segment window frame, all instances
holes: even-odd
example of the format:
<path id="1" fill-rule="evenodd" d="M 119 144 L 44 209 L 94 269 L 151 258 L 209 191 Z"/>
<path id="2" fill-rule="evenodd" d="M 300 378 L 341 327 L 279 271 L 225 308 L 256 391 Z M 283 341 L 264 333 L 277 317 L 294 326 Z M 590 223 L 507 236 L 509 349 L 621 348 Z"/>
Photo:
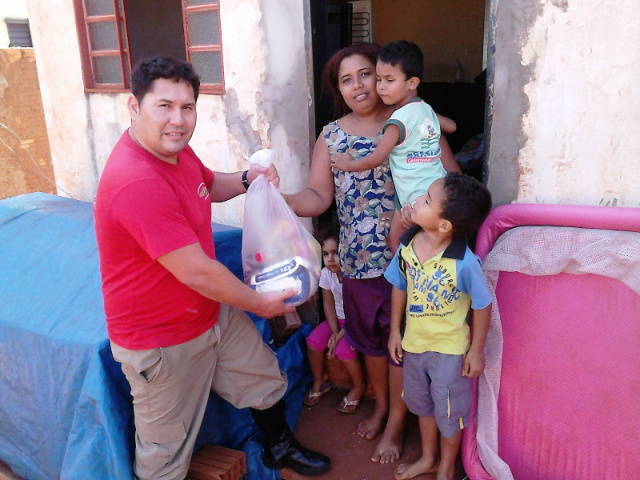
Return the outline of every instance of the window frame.
<path id="1" fill-rule="evenodd" d="M 200 93 L 217 94 L 225 94 L 224 61 L 222 47 L 222 36 L 220 6 L 220 0 L 212 0 L 209 4 L 188 6 L 187 4 L 188 0 L 182 0 L 182 8 L 184 37 L 184 42 L 186 53 L 187 61 L 191 62 L 191 52 L 219 52 L 220 56 L 220 64 L 221 84 L 201 83 L 200 88 Z M 197 13 L 206 11 L 217 11 L 218 27 L 218 31 L 220 36 L 218 44 L 196 45 L 190 45 L 188 38 L 189 35 L 187 13 Z"/>
<path id="2" fill-rule="evenodd" d="M 106 15 L 88 15 L 86 4 L 89 0 L 73 0 L 80 51 L 84 86 L 86 92 L 95 93 L 125 93 L 131 91 L 130 73 L 132 67 L 129 46 L 127 18 L 123 0 L 113 0 L 113 13 Z M 200 93 L 221 95 L 225 93 L 224 67 L 220 7 L 220 0 L 212 0 L 208 3 L 188 6 L 189 0 L 180 0 L 182 12 L 182 20 L 184 35 L 185 58 L 190 61 L 192 52 L 219 52 L 220 60 L 221 83 L 200 83 Z M 205 11 L 217 11 L 218 30 L 220 34 L 219 43 L 203 45 L 189 45 L 189 27 L 186 13 L 196 13 Z M 90 42 L 89 25 L 100 22 L 109 22 L 115 24 L 118 45 L 116 49 L 106 49 L 102 50 L 92 49 Z M 95 59 L 108 56 L 118 57 L 122 81 L 117 83 L 100 83 L 96 81 Z"/>

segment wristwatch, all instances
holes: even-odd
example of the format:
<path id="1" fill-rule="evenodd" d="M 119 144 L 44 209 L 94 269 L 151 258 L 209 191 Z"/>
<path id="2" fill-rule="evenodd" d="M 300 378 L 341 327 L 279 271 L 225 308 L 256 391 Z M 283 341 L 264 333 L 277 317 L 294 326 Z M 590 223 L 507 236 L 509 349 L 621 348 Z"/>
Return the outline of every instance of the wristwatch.
<path id="1" fill-rule="evenodd" d="M 242 183 L 246 190 L 247 188 L 247 191 L 250 185 L 250 184 L 248 180 L 248 170 L 244 170 L 242 174 Z"/>

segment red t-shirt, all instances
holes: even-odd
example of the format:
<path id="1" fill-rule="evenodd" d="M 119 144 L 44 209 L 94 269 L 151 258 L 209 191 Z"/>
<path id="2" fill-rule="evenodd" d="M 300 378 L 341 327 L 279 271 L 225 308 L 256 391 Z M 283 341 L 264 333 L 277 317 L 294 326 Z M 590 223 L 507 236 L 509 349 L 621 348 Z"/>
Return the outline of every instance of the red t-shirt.
<path id="1" fill-rule="evenodd" d="M 206 254 L 215 260 L 215 252 L 211 226 L 211 201 L 209 192 L 214 176 L 213 172 L 205 167 L 188 145 L 178 156 L 178 164 L 174 165 L 160 160 L 135 143 L 125 131 L 110 156 L 100 179 L 94 206 L 94 215 L 108 335 L 113 342 L 127 349 L 138 350 L 176 345 L 197 337 L 216 323 L 220 304 L 203 296 L 180 282 L 156 260 L 161 256 L 182 247 L 199 242 Z"/>

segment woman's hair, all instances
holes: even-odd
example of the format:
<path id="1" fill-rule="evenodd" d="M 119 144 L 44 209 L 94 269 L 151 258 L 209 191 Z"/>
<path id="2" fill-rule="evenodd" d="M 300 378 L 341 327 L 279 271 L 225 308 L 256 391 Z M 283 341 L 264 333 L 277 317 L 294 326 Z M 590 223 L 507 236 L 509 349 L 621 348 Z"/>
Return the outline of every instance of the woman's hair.
<path id="1" fill-rule="evenodd" d="M 142 60 L 135 67 L 132 74 L 132 93 L 139 103 L 150 90 L 154 81 L 161 78 L 176 81 L 174 82 L 184 81 L 192 86 L 194 94 L 194 100 L 197 100 L 199 92 L 200 80 L 190 63 L 169 57 L 158 56 L 151 58 Z"/>
<path id="2" fill-rule="evenodd" d="M 322 80 L 322 92 L 330 91 L 333 104 L 333 113 L 335 118 L 339 118 L 351 112 L 351 110 L 347 105 L 339 89 L 339 69 L 341 64 L 344 59 L 355 55 L 359 55 L 366 58 L 371 61 L 372 65 L 375 67 L 378 55 L 382 49 L 379 45 L 372 43 L 357 43 L 346 47 L 336 52 L 329 60 L 323 69 Z"/>

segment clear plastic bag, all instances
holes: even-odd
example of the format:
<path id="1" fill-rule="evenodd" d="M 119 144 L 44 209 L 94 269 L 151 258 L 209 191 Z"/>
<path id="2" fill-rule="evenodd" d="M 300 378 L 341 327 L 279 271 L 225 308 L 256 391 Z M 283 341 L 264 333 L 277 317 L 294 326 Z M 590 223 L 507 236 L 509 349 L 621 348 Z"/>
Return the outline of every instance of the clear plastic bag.
<path id="1" fill-rule="evenodd" d="M 242 260 L 245 283 L 258 292 L 266 292 L 294 288 L 299 292 L 285 301 L 287 305 L 297 306 L 309 299 L 317 290 L 321 267 L 321 249 L 319 244 L 306 229 L 273 184 L 268 181 L 264 175 L 259 175 L 251 184 L 246 195 L 244 217 L 242 248 Z"/>

